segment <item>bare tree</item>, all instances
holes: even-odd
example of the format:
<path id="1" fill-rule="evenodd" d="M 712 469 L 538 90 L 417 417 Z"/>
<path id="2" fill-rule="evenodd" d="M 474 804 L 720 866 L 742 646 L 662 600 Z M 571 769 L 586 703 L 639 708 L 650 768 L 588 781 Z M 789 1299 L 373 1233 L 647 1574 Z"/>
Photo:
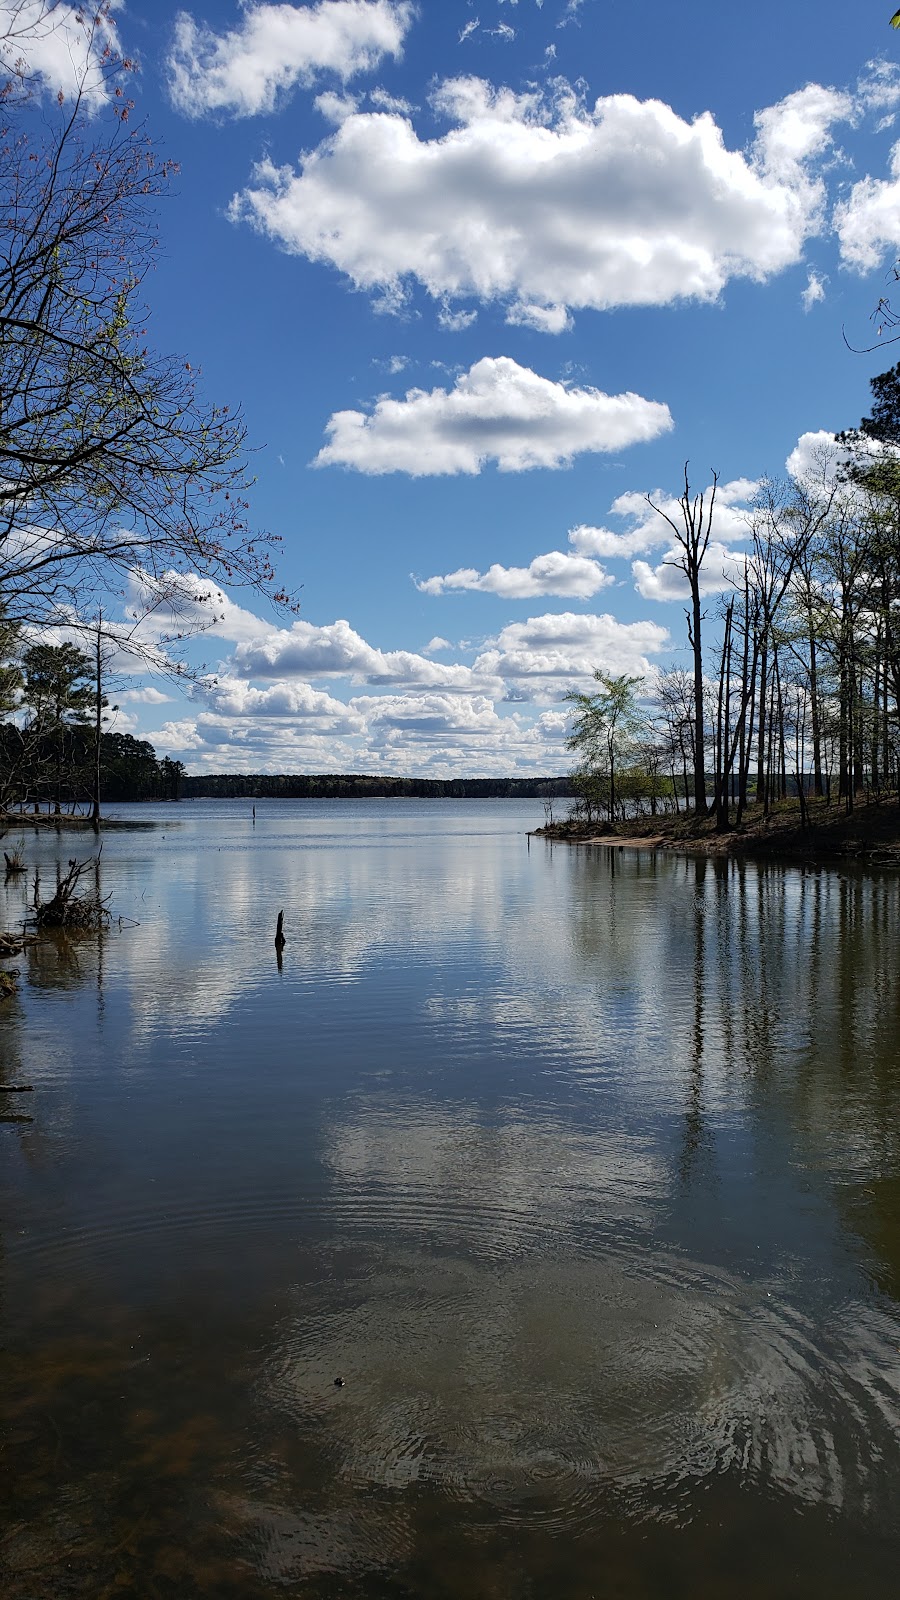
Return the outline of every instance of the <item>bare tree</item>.
<path id="1" fill-rule="evenodd" d="M 165 606 L 173 612 L 198 595 L 183 584 L 191 572 L 212 583 L 246 584 L 284 603 L 290 598 L 277 587 L 272 562 L 273 536 L 254 534 L 247 519 L 245 429 L 239 413 L 203 401 L 189 360 L 157 354 L 148 344 L 143 289 L 156 250 L 156 213 L 173 167 L 160 157 L 145 129 L 130 127 L 131 108 L 118 81 L 99 111 L 84 66 L 75 94 L 48 107 L 26 96 L 8 94 L 0 127 L 0 587 L 8 621 L 45 622 L 95 607 L 104 593 L 124 593 L 137 573 L 148 608 Z M 37 11 L 40 25 L 51 27 L 60 7 L 18 5 L 11 14 L 13 27 Z M 105 25 L 102 10 L 85 24 L 96 29 Z"/>
<path id="2" fill-rule="evenodd" d="M 690 607 L 687 612 L 689 641 L 693 651 L 694 783 L 694 803 L 697 813 L 702 815 L 706 813 L 705 732 L 703 661 L 702 646 L 701 572 L 712 532 L 718 476 L 714 471 L 708 500 L 703 493 L 692 494 L 688 474 L 688 462 L 684 464 L 684 491 L 679 503 L 681 521 L 676 521 L 648 495 L 647 503 L 662 517 L 672 530 L 680 554 L 666 562 L 683 572 L 688 582 L 690 597 Z"/>

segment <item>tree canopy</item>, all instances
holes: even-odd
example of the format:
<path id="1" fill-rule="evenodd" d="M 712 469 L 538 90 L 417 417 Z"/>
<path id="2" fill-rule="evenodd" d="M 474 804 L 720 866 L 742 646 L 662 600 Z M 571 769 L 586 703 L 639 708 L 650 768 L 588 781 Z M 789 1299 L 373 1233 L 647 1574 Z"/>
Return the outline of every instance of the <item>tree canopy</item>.
<path id="1" fill-rule="evenodd" d="M 84 77 L 74 97 L 39 105 L 10 78 L 0 114 L 0 585 L 8 621 L 33 623 L 86 614 L 102 593 L 137 594 L 144 609 L 166 608 L 176 632 L 186 574 L 195 573 L 211 582 L 249 585 L 284 603 L 290 599 L 277 585 L 272 560 L 275 537 L 253 532 L 248 519 L 245 425 L 237 409 L 204 401 L 190 360 L 156 352 L 149 341 L 144 290 L 156 248 L 157 209 L 174 169 L 144 128 L 130 125 L 132 107 L 119 80 L 99 113 Z M 101 28 L 103 11 L 85 19 L 85 28 Z M 107 70 L 121 75 L 131 64 L 113 60 Z"/>

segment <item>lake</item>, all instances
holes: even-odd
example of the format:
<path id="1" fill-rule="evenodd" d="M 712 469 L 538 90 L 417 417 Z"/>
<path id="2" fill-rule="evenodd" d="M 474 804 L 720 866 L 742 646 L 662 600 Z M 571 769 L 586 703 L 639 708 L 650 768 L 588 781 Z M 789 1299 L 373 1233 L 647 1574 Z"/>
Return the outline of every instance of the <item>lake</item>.
<path id="1" fill-rule="evenodd" d="M 157 827 L 106 833 L 97 874 L 114 919 L 103 938 L 43 944 L 20 959 L 21 992 L 0 1011 L 0 1084 L 33 1084 L 33 1094 L 0 1095 L 0 1138 L 0 1591 L 6 1599 L 262 1600 L 273 1595 L 349 1600 L 691 1600 L 895 1596 L 900 1548 L 900 878 L 528 841 L 541 802 L 256 802 L 196 802 L 110 811 Z M 26 834 L 30 879 L 6 885 L 6 926 L 21 922 L 36 865 L 46 890 L 61 862 L 90 853 L 91 837 Z M 279 965 L 273 940 L 282 907 L 287 942 Z"/>

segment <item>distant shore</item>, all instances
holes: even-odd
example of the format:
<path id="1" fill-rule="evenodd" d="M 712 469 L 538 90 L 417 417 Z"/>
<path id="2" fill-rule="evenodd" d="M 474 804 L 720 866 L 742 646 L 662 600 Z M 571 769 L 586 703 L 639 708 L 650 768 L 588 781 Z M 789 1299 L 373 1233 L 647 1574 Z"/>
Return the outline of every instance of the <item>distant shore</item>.
<path id="1" fill-rule="evenodd" d="M 839 860 L 859 860 L 868 864 L 900 867 L 900 804 L 895 800 L 861 802 L 847 815 L 842 803 L 808 800 L 806 826 L 797 799 L 780 802 L 765 816 L 761 807 L 753 806 L 746 811 L 741 824 L 718 832 L 714 817 L 697 818 L 692 812 L 632 818 L 615 824 L 574 821 L 566 818 L 532 830 L 531 837 L 580 845 L 591 844 L 731 856 L 776 856 L 825 864 Z"/>

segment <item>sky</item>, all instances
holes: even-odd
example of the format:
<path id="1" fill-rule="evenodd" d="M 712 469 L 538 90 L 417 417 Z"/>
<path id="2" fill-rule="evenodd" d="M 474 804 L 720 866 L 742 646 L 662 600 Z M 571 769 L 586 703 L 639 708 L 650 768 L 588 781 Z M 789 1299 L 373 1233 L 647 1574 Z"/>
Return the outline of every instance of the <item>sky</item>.
<path id="1" fill-rule="evenodd" d="M 253 449 L 252 521 L 280 537 L 278 579 L 301 594 L 296 618 L 239 589 L 220 597 L 212 626 L 190 648 L 194 682 L 144 675 L 120 687 L 116 723 L 197 772 L 376 772 L 430 777 L 550 774 L 568 771 L 566 691 L 590 687 L 593 669 L 645 676 L 688 662 L 682 586 L 667 559 L 672 539 L 644 496 L 664 504 L 680 492 L 686 460 L 693 485 L 721 484 L 706 586 L 711 616 L 747 537 L 746 512 L 760 478 L 802 472 L 821 436 L 855 424 L 868 409 L 869 379 L 900 358 L 900 347 L 853 352 L 878 340 L 871 316 L 900 253 L 900 36 L 890 30 L 888 0 L 760 0 L 752 7 L 702 0 L 321 0 L 309 5 L 131 0 L 115 9 L 120 48 L 137 59 L 136 111 L 181 170 L 160 210 L 160 258 L 148 286 L 153 344 L 191 360 L 208 401 L 242 408 Z M 72 71 L 64 34 L 33 44 L 30 65 L 52 93 Z"/>

